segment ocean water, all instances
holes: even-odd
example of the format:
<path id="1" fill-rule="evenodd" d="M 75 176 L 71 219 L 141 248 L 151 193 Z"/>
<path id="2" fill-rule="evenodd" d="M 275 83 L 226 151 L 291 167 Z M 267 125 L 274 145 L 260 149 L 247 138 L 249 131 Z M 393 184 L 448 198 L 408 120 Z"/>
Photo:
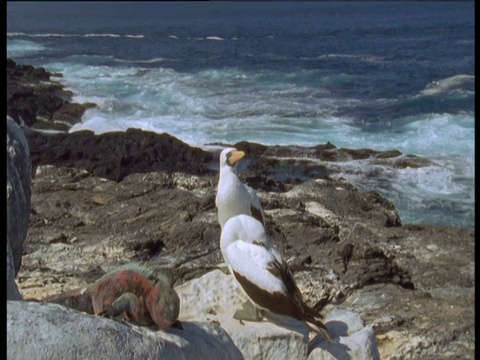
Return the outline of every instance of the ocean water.
<path id="1" fill-rule="evenodd" d="M 397 169 L 368 165 L 363 160 L 328 165 L 339 169 L 340 174 L 363 190 L 376 190 L 394 202 L 404 223 L 426 223 L 474 228 L 474 150 L 475 112 L 474 2 L 355 2 L 77 2 L 7 2 L 7 55 L 19 63 L 45 67 L 52 72 L 61 72 L 63 77 L 57 79 L 76 94 L 75 102 L 95 102 L 100 107 L 86 111 L 82 122 L 70 130 L 91 129 L 99 133 L 135 127 L 158 132 L 167 132 L 192 145 L 205 147 L 214 142 L 232 143 L 243 140 L 268 144 L 311 146 L 329 141 L 339 147 L 385 150 L 393 149 L 431 159 L 434 165 L 419 169 Z"/>

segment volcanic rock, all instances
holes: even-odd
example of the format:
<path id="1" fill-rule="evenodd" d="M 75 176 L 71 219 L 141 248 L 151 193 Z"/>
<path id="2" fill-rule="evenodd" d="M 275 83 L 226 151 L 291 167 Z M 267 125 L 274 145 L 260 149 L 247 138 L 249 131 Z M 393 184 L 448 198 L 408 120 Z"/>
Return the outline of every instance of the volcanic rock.
<path id="1" fill-rule="evenodd" d="M 81 104 L 75 104 L 71 103 L 72 92 L 67 90 L 58 82 L 51 80 L 51 77 L 58 77 L 62 74 L 53 74 L 42 68 L 35 68 L 30 65 L 23 65 L 17 64 L 11 59 L 7 58 L 7 115 L 11 116 L 17 123 L 23 127 L 29 127 L 45 129 L 50 129 L 66 131 L 74 124 L 80 122 L 84 111 L 97 105 L 91 103 Z"/>
<path id="2" fill-rule="evenodd" d="M 247 183 L 253 185 L 265 209 L 267 220 L 266 232 L 292 266 L 293 274 L 308 304 L 327 314 L 337 309 L 351 310 L 360 315 L 366 326 L 374 330 L 381 357 L 449 359 L 452 353 L 467 359 L 474 358 L 474 295 L 474 229 L 403 224 L 393 204 L 375 191 L 363 192 L 338 175 L 335 163 L 312 157 L 311 149 L 295 148 L 296 157 L 278 157 L 267 155 L 271 148 L 244 144 L 250 149 L 250 156 L 240 168 L 240 177 Z M 94 282 L 101 275 L 127 262 L 141 261 L 153 268 L 169 268 L 177 274 L 176 287 L 215 270 L 225 268 L 219 247 L 220 227 L 217 221 L 215 203 L 219 148 L 210 152 L 181 145 L 170 136 L 132 130 L 103 136 L 88 133 L 48 137 L 27 131 L 36 172 L 32 182 L 32 212 L 18 284 L 25 299 L 39 299 Z M 353 244 L 346 266 L 343 251 L 348 244 Z M 108 166 L 114 161 L 120 162 L 116 177 Z M 382 154 L 372 153 L 365 161 L 375 161 Z M 324 151 L 336 151 L 331 143 Z M 168 147 L 181 149 L 179 155 Z M 394 156 L 398 153 L 393 151 L 383 157 Z M 82 142 L 88 145 L 79 153 Z M 129 162 L 120 160 L 129 155 Z M 287 154 L 292 147 L 283 150 Z"/>

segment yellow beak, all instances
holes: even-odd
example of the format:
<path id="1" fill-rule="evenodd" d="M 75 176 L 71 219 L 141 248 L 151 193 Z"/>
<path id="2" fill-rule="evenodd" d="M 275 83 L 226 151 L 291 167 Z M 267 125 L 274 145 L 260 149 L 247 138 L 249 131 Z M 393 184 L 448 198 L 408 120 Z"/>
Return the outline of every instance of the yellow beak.
<path id="1" fill-rule="evenodd" d="M 235 151 L 233 152 L 232 152 L 230 157 L 229 160 L 230 164 L 233 165 L 245 156 L 245 152 L 241 151 Z"/>

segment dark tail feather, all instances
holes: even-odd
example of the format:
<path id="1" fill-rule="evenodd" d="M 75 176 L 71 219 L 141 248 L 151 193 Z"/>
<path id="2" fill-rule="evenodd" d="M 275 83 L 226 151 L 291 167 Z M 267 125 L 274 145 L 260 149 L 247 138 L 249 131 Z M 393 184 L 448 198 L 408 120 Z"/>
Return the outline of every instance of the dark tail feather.
<path id="1" fill-rule="evenodd" d="M 313 331 L 318 334 L 320 334 L 327 340 L 334 343 L 334 339 L 332 335 L 326 327 L 321 321 L 314 318 L 309 318 L 309 319 L 305 321 L 307 326 Z"/>
<path id="2" fill-rule="evenodd" d="M 321 320 L 323 317 L 320 312 L 311 307 L 304 303 L 303 304 L 303 308 L 305 312 L 304 315 L 304 320 L 306 324 L 310 329 L 318 334 L 320 334 L 329 341 L 334 342 L 334 338 L 333 337 Z"/>

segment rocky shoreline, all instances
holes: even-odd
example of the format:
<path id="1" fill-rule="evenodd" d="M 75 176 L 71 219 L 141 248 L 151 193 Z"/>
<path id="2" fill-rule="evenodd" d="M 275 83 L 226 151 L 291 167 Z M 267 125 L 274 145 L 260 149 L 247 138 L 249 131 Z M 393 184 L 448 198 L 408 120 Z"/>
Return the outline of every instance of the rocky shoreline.
<path id="1" fill-rule="evenodd" d="M 51 79 L 51 77 L 62 77 L 62 74 L 55 73 L 51 73 L 42 67 L 36 68 L 30 65 L 24 65 L 16 64 L 14 60 L 7 58 L 7 115 L 16 121 L 19 125 L 39 129 L 62 131 L 66 131 L 75 124 L 81 121 L 81 118 L 86 110 L 96 106 L 92 103 L 78 104 L 71 101 L 73 94 L 71 91 L 67 90 L 57 81 Z"/>
<path id="2" fill-rule="evenodd" d="M 337 149 L 332 143 L 309 148 L 293 146 L 269 147 L 242 141 L 234 146 L 247 152 L 247 159 L 241 173 L 242 179 L 257 190 L 267 215 L 267 231 L 291 266 L 295 277 L 307 301 L 327 314 L 338 309 L 352 310 L 361 315 L 366 324 L 375 330 L 376 342 L 382 359 L 431 359 L 474 358 L 475 321 L 474 230 L 451 227 L 403 224 L 392 203 L 375 192 L 362 192 L 340 177 L 329 164 L 357 158 L 387 166 L 428 167 L 428 160 L 394 151 Z M 23 249 L 22 265 L 16 279 L 18 287 L 25 300 L 41 300 L 51 295 L 88 284 L 119 265 L 132 261 L 141 261 L 153 268 L 174 268 L 178 277 L 176 286 L 180 287 L 213 271 L 225 269 L 219 248 L 220 228 L 216 219 L 215 198 L 219 151 L 194 148 L 167 134 L 155 134 L 135 129 L 96 136 L 88 131 L 71 134 L 49 134 L 26 128 L 33 170 L 30 221 Z"/>

